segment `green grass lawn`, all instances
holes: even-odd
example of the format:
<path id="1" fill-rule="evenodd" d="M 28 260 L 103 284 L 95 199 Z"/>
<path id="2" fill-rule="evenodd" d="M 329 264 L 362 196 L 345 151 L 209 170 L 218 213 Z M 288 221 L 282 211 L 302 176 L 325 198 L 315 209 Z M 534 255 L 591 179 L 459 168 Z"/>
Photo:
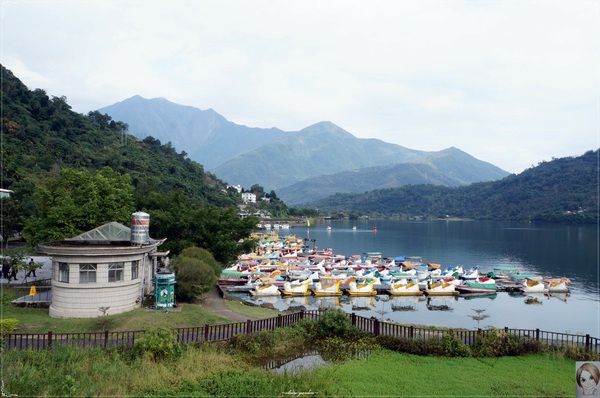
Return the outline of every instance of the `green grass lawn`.
<path id="1" fill-rule="evenodd" d="M 575 361 L 555 355 L 533 355 L 517 357 L 485 358 L 453 358 L 418 356 L 382 350 L 374 353 L 366 360 L 353 361 L 343 365 L 319 369 L 315 372 L 325 378 L 329 372 L 338 384 L 336 394 L 340 396 L 369 397 L 389 397 L 396 396 L 425 397 L 436 396 L 459 397 L 564 397 L 575 395 Z"/>
<path id="2" fill-rule="evenodd" d="M 73 318 L 67 319 L 53 318 L 48 315 L 48 308 L 18 307 L 10 302 L 23 294 L 23 291 L 3 286 L 0 315 L 1 319 L 14 318 L 19 321 L 17 332 L 24 333 L 73 332 L 91 332 L 107 330 L 114 331 L 137 330 L 148 330 L 160 327 L 172 328 L 200 326 L 207 324 L 217 324 L 234 322 L 229 319 L 210 312 L 201 305 L 182 303 L 177 308 L 167 312 L 141 308 L 125 313 L 114 315 L 109 315 L 96 318 L 85 319 Z M 226 304 L 230 309 L 251 319 L 267 318 L 276 316 L 279 311 L 250 306 L 237 301 L 226 300 Z"/>

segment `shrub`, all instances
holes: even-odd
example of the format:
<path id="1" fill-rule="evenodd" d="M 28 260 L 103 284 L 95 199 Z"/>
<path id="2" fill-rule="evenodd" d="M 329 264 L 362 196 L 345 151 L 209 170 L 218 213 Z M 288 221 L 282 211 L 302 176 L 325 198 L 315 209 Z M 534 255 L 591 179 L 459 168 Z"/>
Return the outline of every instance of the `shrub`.
<path id="1" fill-rule="evenodd" d="M 183 349 L 181 344 L 178 343 L 174 331 L 164 328 L 159 328 L 155 330 L 146 332 L 143 337 L 136 340 L 133 348 L 133 352 L 136 357 L 142 357 L 149 356 L 153 361 L 157 362 L 164 359 L 177 359 L 181 354 Z"/>
<path id="2" fill-rule="evenodd" d="M 294 328 L 297 328 L 302 330 L 308 340 L 312 340 L 317 338 L 319 334 L 318 325 L 317 321 L 312 319 L 302 319 L 293 325 Z"/>
<path id="3" fill-rule="evenodd" d="M 361 355 L 367 354 L 376 347 L 375 338 L 366 336 L 356 339 L 352 338 L 352 339 L 337 337 L 330 337 L 316 342 L 315 346 L 318 350 L 324 360 L 331 362 L 342 362 Z"/>
<path id="4" fill-rule="evenodd" d="M 568 346 L 563 349 L 563 353 L 565 357 L 572 359 L 576 361 L 596 361 L 600 360 L 600 354 L 587 351 L 583 348 L 579 346 Z"/>
<path id="5" fill-rule="evenodd" d="M 338 308 L 329 308 L 321 314 L 317 322 L 317 333 L 319 338 L 336 337 L 347 338 L 355 336 L 358 331 L 358 329 L 353 326 L 346 313 L 342 310 Z"/>
<path id="6" fill-rule="evenodd" d="M 522 344 L 518 337 L 509 334 L 502 330 L 496 329 L 491 329 L 477 336 L 473 345 L 472 351 L 474 356 L 481 357 L 495 357 L 519 355 L 522 349 Z"/>
<path id="7" fill-rule="evenodd" d="M 454 332 L 450 331 L 442 336 L 441 342 L 444 348 L 446 356 L 453 357 L 467 357 L 471 356 L 471 351 L 470 347 L 466 345 L 463 341 L 456 336 Z"/>
<path id="8" fill-rule="evenodd" d="M 275 344 L 275 337 L 273 331 L 260 331 L 252 334 L 237 334 L 230 339 L 228 343 L 230 347 L 239 350 L 252 354 L 257 354 L 260 352 L 273 348 Z"/>
<path id="9" fill-rule="evenodd" d="M 12 318 L 9 318 L 5 319 L 1 319 L 0 322 L 0 334 L 8 333 L 12 333 L 15 330 L 19 323 L 19 320 Z"/>
<path id="10" fill-rule="evenodd" d="M 384 348 L 399 352 L 409 353 L 410 354 L 426 356 L 426 355 L 441 356 L 445 356 L 445 349 L 442 343 L 442 341 L 434 338 L 426 339 L 417 339 L 389 336 L 378 336 L 376 339 L 377 343 Z"/>
<path id="11" fill-rule="evenodd" d="M 189 247 L 182 251 L 178 256 L 174 258 L 171 264 L 175 272 L 177 281 L 176 290 L 176 296 L 179 301 L 184 301 L 193 302 L 201 297 L 216 285 L 219 276 L 221 272 L 220 266 L 207 250 L 196 247 Z"/>

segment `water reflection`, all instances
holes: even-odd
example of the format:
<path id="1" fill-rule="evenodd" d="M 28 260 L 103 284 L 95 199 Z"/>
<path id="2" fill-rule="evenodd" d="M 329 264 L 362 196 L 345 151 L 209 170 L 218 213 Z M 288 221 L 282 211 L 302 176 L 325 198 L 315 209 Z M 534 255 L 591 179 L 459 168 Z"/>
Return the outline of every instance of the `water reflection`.
<path id="1" fill-rule="evenodd" d="M 568 298 L 572 297 L 571 296 L 570 293 L 548 293 L 547 292 L 546 297 L 550 298 L 554 298 L 564 303 L 567 303 Z"/>
<path id="2" fill-rule="evenodd" d="M 497 298 L 497 293 L 495 292 L 491 294 L 485 293 L 473 293 L 469 294 L 461 293 L 460 296 L 462 299 L 467 300 L 485 299 L 494 300 Z"/>
<path id="3" fill-rule="evenodd" d="M 405 297 L 399 296 L 392 296 L 389 300 L 391 307 L 392 311 L 417 311 L 417 305 L 419 302 L 419 296 L 409 296 Z"/>
<path id="4" fill-rule="evenodd" d="M 315 306 L 320 309 L 335 308 L 341 308 L 343 307 L 341 303 L 340 302 L 340 298 L 339 296 L 336 296 L 332 297 L 316 297 L 315 300 Z"/>
<path id="5" fill-rule="evenodd" d="M 353 311 L 362 311 L 373 310 L 377 308 L 373 296 L 367 297 L 347 297 Z"/>
<path id="6" fill-rule="evenodd" d="M 524 300 L 525 304 L 530 305 L 541 305 L 543 304 L 542 297 L 543 299 L 543 294 L 531 294 L 527 296 L 526 296 Z"/>
<path id="7" fill-rule="evenodd" d="M 281 299 L 285 305 L 289 308 L 294 308 L 303 307 L 307 309 L 312 306 L 310 299 L 309 301 L 310 296 L 296 296 L 292 297 L 284 297 Z"/>
<path id="8" fill-rule="evenodd" d="M 295 375 L 308 370 L 323 366 L 328 366 L 330 363 L 324 360 L 320 354 L 316 353 L 312 354 L 303 354 L 299 357 L 293 357 L 280 360 L 275 360 L 264 366 L 276 373 L 282 373 Z"/>
<path id="9" fill-rule="evenodd" d="M 457 296 L 436 296 L 434 297 L 426 297 L 426 306 L 428 310 L 433 311 L 453 311 L 453 302 L 457 300 Z"/>

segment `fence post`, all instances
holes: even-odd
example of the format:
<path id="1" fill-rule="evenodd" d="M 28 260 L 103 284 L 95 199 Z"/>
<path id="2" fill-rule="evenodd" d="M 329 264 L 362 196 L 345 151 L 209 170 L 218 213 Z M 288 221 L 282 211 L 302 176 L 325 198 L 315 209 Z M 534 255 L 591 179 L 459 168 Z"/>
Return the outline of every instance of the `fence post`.
<path id="1" fill-rule="evenodd" d="M 304 319 L 305 315 L 305 308 L 301 308 L 300 313 L 300 319 Z"/>
<path id="2" fill-rule="evenodd" d="M 535 336 L 536 341 L 540 341 L 539 340 L 540 331 L 539 328 L 536 328 L 535 330 L 535 334 L 536 338 Z"/>
<path id="3" fill-rule="evenodd" d="M 246 332 L 247 334 L 251 334 L 252 332 L 252 323 L 250 319 L 247 320 Z"/>
<path id="4" fill-rule="evenodd" d="M 589 334 L 586 334 L 585 337 L 585 349 L 586 351 L 590 351 L 591 349 L 591 339 Z"/>
<path id="5" fill-rule="evenodd" d="M 277 320 L 276 325 L 277 323 L 277 328 L 281 328 L 282 326 L 282 315 L 280 314 L 277 315 Z"/>
<path id="6" fill-rule="evenodd" d="M 108 338 L 108 330 L 105 330 L 104 337 L 104 348 L 108 347 L 107 346 Z"/>
<path id="7" fill-rule="evenodd" d="M 380 321 L 378 319 L 374 319 L 374 334 L 375 336 L 379 336 L 380 332 Z"/>
<path id="8" fill-rule="evenodd" d="M 353 313 L 351 313 L 351 324 L 354 326 L 356 326 L 356 315 L 353 311 Z"/>
<path id="9" fill-rule="evenodd" d="M 409 338 L 414 338 L 414 327 L 415 326 L 411 325 L 409 327 Z"/>
<path id="10" fill-rule="evenodd" d="M 207 323 L 204 328 L 204 342 L 208 342 L 209 340 L 208 341 L 209 335 L 209 326 Z"/>
<path id="11" fill-rule="evenodd" d="M 51 349 L 52 347 L 52 338 L 53 334 L 52 331 L 49 331 L 48 334 L 48 349 Z"/>

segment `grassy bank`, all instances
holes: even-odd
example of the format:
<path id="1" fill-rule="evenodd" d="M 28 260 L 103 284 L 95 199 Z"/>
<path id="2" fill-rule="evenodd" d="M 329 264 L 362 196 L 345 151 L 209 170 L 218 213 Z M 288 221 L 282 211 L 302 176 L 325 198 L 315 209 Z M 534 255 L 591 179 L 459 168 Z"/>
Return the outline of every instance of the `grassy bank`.
<path id="1" fill-rule="evenodd" d="M 197 348 L 188 347 L 178 360 L 157 362 L 147 358 L 131 358 L 128 354 L 115 351 L 89 350 L 57 350 L 37 352 L 7 352 L 3 359 L 2 370 L 5 392 L 23 397 L 36 396 L 229 396 L 285 396 L 302 393 L 321 396 L 388 397 L 421 397 L 442 396 L 465 397 L 562 397 L 575 396 L 575 361 L 552 355 L 536 355 L 521 357 L 507 357 L 490 359 L 423 357 L 377 349 L 367 358 L 328 366 L 305 372 L 300 375 L 278 374 L 249 365 L 242 356 L 237 356 L 210 345 Z"/>
<path id="2" fill-rule="evenodd" d="M 465 397 L 563 397 L 574 396 L 575 361 L 559 353 L 490 358 L 429 356 L 414 355 L 374 347 L 365 358 L 338 362 L 300 374 L 277 374 L 257 366 L 257 358 L 262 360 L 289 354 L 293 349 L 325 341 L 327 346 L 337 353 L 344 342 L 337 336 L 352 332 L 345 315 L 328 321 L 322 316 L 324 333 L 318 336 L 319 327 L 287 328 L 252 336 L 240 335 L 232 345 L 205 344 L 197 346 L 162 345 L 157 341 L 147 347 L 148 351 L 178 353 L 170 357 L 161 358 L 135 349 L 68 349 L 59 347 L 48 351 L 8 351 L 2 353 L 1 366 L 3 394 L 14 394 L 20 397 L 59 396 L 135 396 L 144 397 L 189 396 L 265 397 L 310 395 L 327 396 L 388 397 L 421 397 L 442 396 Z M 230 321 L 210 312 L 199 305 L 187 304 L 169 313 L 141 309 L 123 314 L 92 319 L 55 319 L 48 316 L 46 309 L 12 307 L 5 289 L 2 304 L 3 318 L 13 317 L 20 320 L 19 331 L 35 332 L 60 331 L 94 331 L 109 324 L 109 330 L 153 330 L 159 327 L 172 328 Z M 273 316 L 276 312 L 227 300 L 226 305 L 232 310 L 252 318 Z M 347 343 L 355 347 L 356 338 L 350 338 Z"/>

